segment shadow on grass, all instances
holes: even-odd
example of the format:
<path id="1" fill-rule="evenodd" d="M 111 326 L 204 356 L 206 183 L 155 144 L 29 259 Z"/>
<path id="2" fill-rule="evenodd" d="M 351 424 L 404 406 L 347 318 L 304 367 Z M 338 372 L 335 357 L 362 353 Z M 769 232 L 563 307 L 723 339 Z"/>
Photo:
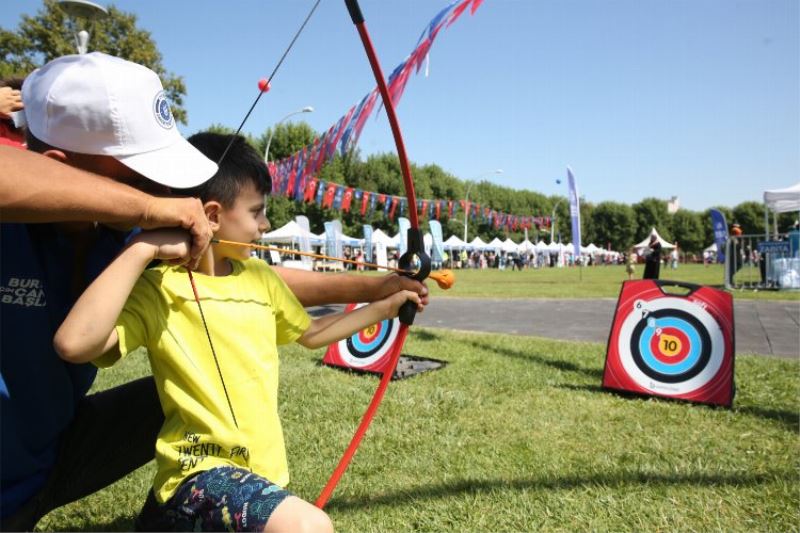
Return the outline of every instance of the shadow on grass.
<path id="1" fill-rule="evenodd" d="M 59 529 L 63 531 L 88 532 L 102 531 L 113 532 L 119 531 L 123 532 L 130 531 L 134 531 L 134 519 L 130 517 L 119 517 L 109 522 L 87 524 L 81 527 L 76 527 L 71 524 L 62 524 L 67 529 Z"/>
<path id="2" fill-rule="evenodd" d="M 738 487 L 759 485 L 779 479 L 796 482 L 796 474 L 791 471 L 775 471 L 761 474 L 744 474 L 740 473 L 720 474 L 651 474 L 631 472 L 601 474 L 586 476 L 570 476 L 561 478 L 539 477 L 516 479 L 465 479 L 455 482 L 424 485 L 360 499 L 346 498 L 331 501 L 328 508 L 343 511 L 358 509 L 379 505 L 394 507 L 412 504 L 422 499 L 437 499 L 461 495 L 491 493 L 500 490 L 569 490 L 577 488 L 621 488 L 634 485 L 657 487 L 682 486 L 693 487 L 714 487 L 727 486 Z"/>
<path id="3" fill-rule="evenodd" d="M 501 356 L 513 358 L 557 369 L 562 371 L 578 373 L 593 378 L 601 378 L 603 372 L 602 368 L 586 368 L 571 362 L 555 359 L 550 359 L 538 354 L 525 351 L 514 350 L 500 346 L 486 344 L 476 341 L 469 341 L 465 343 L 476 348 L 501 355 Z"/>
<path id="4" fill-rule="evenodd" d="M 732 412 L 748 416 L 759 418 L 778 423 L 788 432 L 800 434 L 800 413 L 794 411 L 764 408 L 755 406 L 736 406 L 734 399 L 734 406 Z M 577 384 L 559 384 L 552 386 L 556 388 L 618 396 L 634 400 L 645 400 L 686 403 L 682 400 L 649 396 L 606 389 L 599 385 Z M 707 407 L 711 409 L 725 409 L 724 407 L 688 402 L 694 405 Z"/>

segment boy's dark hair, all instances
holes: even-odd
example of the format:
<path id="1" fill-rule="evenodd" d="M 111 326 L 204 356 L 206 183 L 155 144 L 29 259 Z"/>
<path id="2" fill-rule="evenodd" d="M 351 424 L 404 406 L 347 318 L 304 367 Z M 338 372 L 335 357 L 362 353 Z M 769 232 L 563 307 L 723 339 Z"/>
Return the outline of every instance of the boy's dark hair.
<path id="1" fill-rule="evenodd" d="M 187 141 L 212 161 L 219 161 L 232 139 L 232 143 L 216 174 L 206 182 L 194 188 L 177 190 L 178 193 L 200 198 L 203 203 L 212 200 L 220 202 L 224 207 L 232 207 L 242 187 L 249 182 L 255 186 L 257 191 L 265 195 L 271 192 L 271 180 L 264 160 L 258 152 L 240 135 L 223 134 L 204 132 L 190 136 Z"/>

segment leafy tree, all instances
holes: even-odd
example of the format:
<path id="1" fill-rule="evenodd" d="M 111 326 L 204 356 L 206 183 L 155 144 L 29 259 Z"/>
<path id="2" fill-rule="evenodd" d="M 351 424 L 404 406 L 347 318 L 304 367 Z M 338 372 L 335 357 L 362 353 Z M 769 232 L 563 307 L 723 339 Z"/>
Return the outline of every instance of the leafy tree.
<path id="1" fill-rule="evenodd" d="M 672 225 L 671 230 L 675 240 L 683 251 L 698 253 L 705 247 L 706 241 L 703 225 L 700 214 L 695 212 L 683 209 L 680 209 L 672 215 Z"/>
<path id="2" fill-rule="evenodd" d="M 634 210 L 628 205 L 616 202 L 606 201 L 598 204 L 592 212 L 592 224 L 594 228 L 596 244 L 604 249 L 609 243 L 614 250 L 626 250 L 636 242 L 636 216 Z"/>
<path id="3" fill-rule="evenodd" d="M 636 234 L 642 238 L 646 235 L 649 235 L 652 228 L 656 228 L 660 235 L 666 240 L 671 241 L 672 237 L 670 233 L 670 220 L 666 201 L 655 198 L 646 198 L 632 205 L 636 219 Z"/>
<path id="4" fill-rule="evenodd" d="M 167 72 L 162 63 L 162 57 L 148 31 L 136 27 L 136 15 L 122 11 L 112 6 L 108 8 L 108 15 L 86 24 L 82 18 L 78 27 L 73 19 L 67 16 L 54 0 L 45 0 L 42 8 L 34 17 L 23 15 L 18 28 L 13 32 L 0 27 L 0 77 L 24 77 L 36 68 L 57 57 L 76 53 L 74 35 L 79 29 L 86 29 L 91 35 L 89 46 L 92 51 L 99 51 L 144 65 L 158 74 L 172 105 L 173 114 L 177 122 L 186 124 L 187 112 L 182 106 L 186 90 L 183 78 Z"/>
<path id="5" fill-rule="evenodd" d="M 728 222 L 729 226 L 734 222 L 739 223 L 744 234 L 748 235 L 755 234 L 763 234 L 765 230 L 764 223 L 764 203 L 751 201 L 741 203 L 734 208 L 732 213 L 733 217 L 733 221 Z"/>

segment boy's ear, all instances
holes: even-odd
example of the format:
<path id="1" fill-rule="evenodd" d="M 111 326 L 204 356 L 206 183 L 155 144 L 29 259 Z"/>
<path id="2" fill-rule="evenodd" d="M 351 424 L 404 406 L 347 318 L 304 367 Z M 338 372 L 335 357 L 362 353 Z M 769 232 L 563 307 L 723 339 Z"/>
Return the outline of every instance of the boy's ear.
<path id="1" fill-rule="evenodd" d="M 205 203 L 204 208 L 206 215 L 208 219 L 211 230 L 215 233 L 219 230 L 219 225 L 220 215 L 222 210 L 222 206 L 219 202 L 211 200 Z"/>

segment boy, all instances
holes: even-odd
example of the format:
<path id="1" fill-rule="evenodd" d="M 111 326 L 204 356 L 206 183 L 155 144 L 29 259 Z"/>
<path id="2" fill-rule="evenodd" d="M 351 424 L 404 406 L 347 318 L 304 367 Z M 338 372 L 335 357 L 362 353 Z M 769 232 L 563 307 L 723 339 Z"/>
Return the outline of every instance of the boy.
<path id="1" fill-rule="evenodd" d="M 154 258 L 167 262 L 183 254 L 189 239 L 182 230 L 161 230 L 139 234 L 82 295 L 56 334 L 54 344 L 61 357 L 72 362 L 94 361 L 98 366 L 107 366 L 141 346 L 147 346 L 165 418 L 156 446 L 157 471 L 153 492 L 139 520 L 139 527 L 166 530 L 180 529 L 282 531 L 332 531 L 332 527 L 326 514 L 281 488 L 289 479 L 277 406 L 278 370 L 277 345 L 294 341 L 313 349 L 332 343 L 381 320 L 396 316 L 401 305 L 409 299 L 421 304 L 418 294 L 405 290 L 356 311 L 311 320 L 287 286 L 263 261 L 251 257 L 248 247 L 213 245 L 203 258 L 194 279 L 202 302 L 202 312 L 195 301 L 190 282 L 184 268 L 164 264 L 145 270 Z M 237 137 L 214 179 L 186 193 L 200 197 L 216 238 L 247 243 L 258 239 L 268 224 L 264 212 L 264 196 L 271 186 L 262 159 L 241 137 Z M 231 136 L 207 133 L 193 136 L 190 141 L 211 159 L 218 159 Z M 216 352 L 214 356 L 202 328 L 204 320 Z"/>

